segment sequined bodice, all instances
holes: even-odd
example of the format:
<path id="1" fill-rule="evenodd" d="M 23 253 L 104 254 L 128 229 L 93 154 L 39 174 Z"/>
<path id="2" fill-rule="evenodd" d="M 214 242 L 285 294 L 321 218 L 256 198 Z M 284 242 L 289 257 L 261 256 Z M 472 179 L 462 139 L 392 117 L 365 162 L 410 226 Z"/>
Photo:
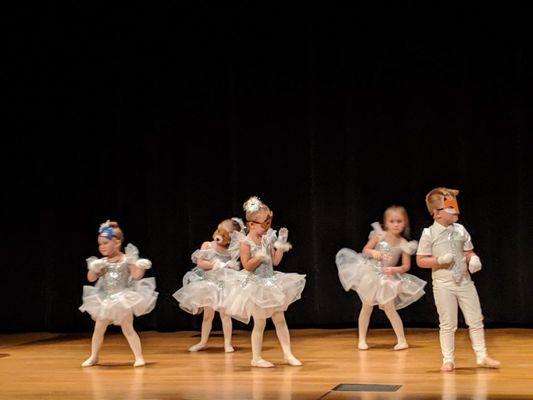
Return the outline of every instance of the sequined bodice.
<path id="1" fill-rule="evenodd" d="M 106 262 L 106 273 L 99 279 L 102 283 L 102 288 L 106 294 L 111 295 L 119 292 L 123 290 L 128 287 L 130 276 L 130 274 L 127 263 L 123 262 L 115 263 Z"/>
<path id="2" fill-rule="evenodd" d="M 253 274 L 262 278 L 267 278 L 272 277 L 274 273 L 272 260 L 271 255 L 271 245 L 270 243 L 265 246 L 263 245 L 259 245 L 250 240 L 250 249 L 252 257 L 256 255 L 261 250 L 267 255 L 267 259 L 262 262 L 253 272 Z"/>
<path id="3" fill-rule="evenodd" d="M 382 240 L 377 244 L 375 249 L 381 253 L 382 257 L 381 266 L 386 267 L 393 267 L 397 265 L 400 257 L 402 253 L 401 247 L 397 246 L 393 246 L 384 240 Z"/>

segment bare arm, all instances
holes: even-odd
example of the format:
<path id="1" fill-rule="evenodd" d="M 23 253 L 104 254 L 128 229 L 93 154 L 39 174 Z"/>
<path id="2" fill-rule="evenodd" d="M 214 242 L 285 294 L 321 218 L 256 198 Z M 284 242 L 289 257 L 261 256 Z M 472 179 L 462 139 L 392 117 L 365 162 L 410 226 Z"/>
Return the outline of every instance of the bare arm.
<path id="1" fill-rule="evenodd" d="M 421 255 L 417 255 L 416 260 L 419 267 L 423 268 L 427 268 L 436 269 L 442 267 L 437 261 L 437 257 L 431 256 Z"/>
<path id="2" fill-rule="evenodd" d="M 145 271 L 144 269 L 139 268 L 134 264 L 128 264 L 128 268 L 133 279 L 135 280 L 139 280 L 143 278 Z"/>
<path id="3" fill-rule="evenodd" d="M 381 254 L 379 251 L 375 250 L 375 248 L 379 240 L 379 238 L 377 234 L 373 236 L 372 236 L 363 249 L 363 254 L 370 256 L 377 260 L 381 260 Z"/>
<path id="4" fill-rule="evenodd" d="M 89 270 L 87 274 L 87 280 L 90 282 L 95 282 L 100 276 L 101 275 L 97 273 Z"/>
<path id="5" fill-rule="evenodd" d="M 278 266 L 280 263 L 283 257 L 284 252 L 282 250 L 276 249 L 273 246 L 271 249 L 272 261 L 274 266 Z"/>
<path id="6" fill-rule="evenodd" d="M 409 271 L 411 264 L 411 256 L 403 251 L 402 256 L 402 264 L 399 266 L 390 267 L 386 267 L 382 268 L 382 272 L 388 275 L 392 275 L 398 273 L 404 273 L 408 271 Z"/>
<path id="7" fill-rule="evenodd" d="M 258 257 L 252 257 L 251 254 L 249 245 L 245 243 L 240 243 L 240 258 L 243 268 L 248 271 L 252 271 L 256 269 L 262 262 L 262 258 Z"/>
<path id="8" fill-rule="evenodd" d="M 196 263 L 198 267 L 204 270 L 210 270 L 214 267 L 216 260 L 208 260 L 198 257 L 197 261 Z M 204 242 L 201 247 L 201 250 L 206 250 L 210 248 L 209 242 Z"/>

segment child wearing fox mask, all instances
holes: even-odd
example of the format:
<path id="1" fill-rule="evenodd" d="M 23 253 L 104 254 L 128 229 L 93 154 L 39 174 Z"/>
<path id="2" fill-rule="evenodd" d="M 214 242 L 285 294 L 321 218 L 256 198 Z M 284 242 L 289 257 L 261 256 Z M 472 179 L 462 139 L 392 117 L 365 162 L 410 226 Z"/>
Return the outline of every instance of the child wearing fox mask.
<path id="1" fill-rule="evenodd" d="M 433 291 L 440 322 L 440 341 L 443 360 L 441 370 L 446 372 L 453 371 L 455 367 L 454 344 L 454 335 L 457 328 L 457 308 L 459 305 L 468 326 L 473 349 L 476 355 L 478 365 L 491 368 L 499 368 L 500 362 L 491 358 L 487 354 L 484 335 L 483 320 L 478 294 L 470 275 L 481 270 L 481 262 L 479 257 L 474 253 L 471 238 L 465 227 L 457 223 L 459 215 L 459 207 L 457 201 L 458 190 L 440 187 L 430 191 L 426 196 L 426 205 L 435 222 L 432 226 L 423 230 L 417 252 L 417 264 L 423 268 L 432 268 Z"/>
<path id="2" fill-rule="evenodd" d="M 231 240 L 230 236 L 233 231 L 241 231 L 244 226 L 243 221 L 237 218 L 223 220 L 212 235 L 213 241 L 205 241 L 201 247 L 192 254 L 191 259 L 197 266 L 185 274 L 182 287 L 172 295 L 178 301 L 181 308 L 194 315 L 203 312 L 203 318 L 200 342 L 190 347 L 188 351 L 195 352 L 206 348 L 212 326 L 215 311 L 219 312 L 221 318 L 224 336 L 224 346 L 225 352 L 234 352 L 231 342 L 232 330 L 231 318 L 223 311 L 222 304 L 226 288 L 225 282 L 238 272 L 240 265 L 236 259 L 231 257 L 228 248 Z"/>

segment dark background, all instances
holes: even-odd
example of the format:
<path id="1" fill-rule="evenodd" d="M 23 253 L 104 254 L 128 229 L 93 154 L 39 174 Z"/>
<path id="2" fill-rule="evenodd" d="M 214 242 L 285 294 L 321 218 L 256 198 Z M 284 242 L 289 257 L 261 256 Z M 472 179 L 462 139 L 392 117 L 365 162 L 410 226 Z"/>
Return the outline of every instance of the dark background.
<path id="1" fill-rule="evenodd" d="M 291 306 L 286 314 L 290 327 L 327 327 L 354 326 L 360 303 L 355 293 L 342 291 L 333 257 L 342 246 L 362 250 L 371 226 L 389 204 L 403 204 L 409 211 L 414 239 L 432 222 L 425 208 L 424 195 L 436 185 L 460 189 L 461 222 L 469 229 L 484 269 L 474 277 L 488 326 L 532 326 L 533 191 L 530 183 L 533 69 L 528 10 L 513 6 L 483 9 L 450 3 L 429 8 L 407 2 L 374 9 L 334 6 L 322 8 L 194 1 L 169 4 L 71 2 L 13 6 L 1 15 L 4 34 L 2 77 L 4 108 L 1 151 L 2 209 L 0 331 L 88 331 L 93 327 L 90 317 L 77 311 L 86 274 L 85 258 L 96 254 L 96 234 L 99 224 L 109 218 L 120 222 L 129 241 L 140 247 L 141 255 L 151 259 L 160 295 L 154 312 L 135 320 L 140 329 L 172 330 L 198 328 L 201 320 L 180 310 L 171 295 L 180 287 L 183 274 L 191 267 L 190 254 L 210 237 L 219 220 L 242 215 L 242 203 L 251 195 L 259 195 L 275 212 L 274 227 L 288 226 L 294 248 L 282 262 L 280 270 L 308 274 L 303 298 Z M 400 312 L 406 326 L 438 326 L 430 283 L 425 298 Z M 389 326 L 383 312 L 375 310 L 371 326 Z M 414 266 L 410 272 L 430 282 L 430 273 Z"/>

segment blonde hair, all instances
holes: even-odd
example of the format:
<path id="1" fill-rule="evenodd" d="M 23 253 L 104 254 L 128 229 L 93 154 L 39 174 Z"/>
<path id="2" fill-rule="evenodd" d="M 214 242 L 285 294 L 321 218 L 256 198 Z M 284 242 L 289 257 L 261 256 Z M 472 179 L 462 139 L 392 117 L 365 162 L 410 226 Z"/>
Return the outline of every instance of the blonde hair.
<path id="1" fill-rule="evenodd" d="M 241 225 L 237 220 L 233 219 L 225 219 L 218 225 L 222 225 L 222 224 L 231 226 L 231 230 L 229 233 L 233 232 L 234 231 L 240 232 L 242 229 Z"/>
<path id="2" fill-rule="evenodd" d="M 433 216 L 435 210 L 442 208 L 444 199 L 446 197 L 451 197 L 456 198 L 459 193 L 459 190 L 442 187 L 437 188 L 433 189 L 426 195 L 425 200 L 428 211 Z"/>
<path id="3" fill-rule="evenodd" d="M 396 212 L 400 213 L 403 217 L 405 221 L 405 226 L 401 234 L 404 238 L 409 238 L 410 236 L 410 227 L 408 214 L 406 210 L 403 206 L 395 205 L 391 205 L 391 206 L 387 208 L 384 212 L 383 217 L 383 226 L 386 231 L 386 222 L 387 214 L 391 212 Z"/>

